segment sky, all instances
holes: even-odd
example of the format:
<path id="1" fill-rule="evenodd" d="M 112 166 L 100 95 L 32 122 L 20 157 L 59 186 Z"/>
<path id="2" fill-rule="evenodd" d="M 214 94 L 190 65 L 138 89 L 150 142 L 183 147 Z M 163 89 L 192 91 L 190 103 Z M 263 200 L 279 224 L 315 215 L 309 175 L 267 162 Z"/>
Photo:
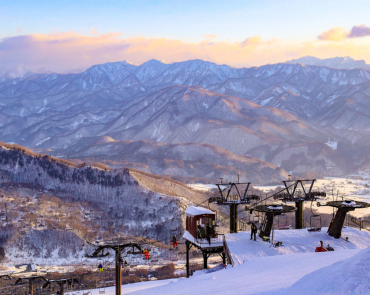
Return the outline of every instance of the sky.
<path id="1" fill-rule="evenodd" d="M 269 63 L 276 63 L 308 55 L 324 58 L 339 56 L 350 56 L 370 63 L 370 1 L 366 0 L 289 0 L 230 0 L 226 1 L 192 0 L 183 1 L 173 0 L 154 1 L 144 0 L 119 1 L 107 0 L 51 1 L 35 0 L 0 0 L 0 68 L 12 66 L 22 63 L 34 69 L 45 67 L 50 70 L 62 72 L 72 69 L 85 68 L 95 64 L 125 60 L 136 64 L 140 64 L 152 58 L 172 62 L 198 58 L 220 64 L 226 64 L 237 67 L 250 66 L 258 66 Z"/>

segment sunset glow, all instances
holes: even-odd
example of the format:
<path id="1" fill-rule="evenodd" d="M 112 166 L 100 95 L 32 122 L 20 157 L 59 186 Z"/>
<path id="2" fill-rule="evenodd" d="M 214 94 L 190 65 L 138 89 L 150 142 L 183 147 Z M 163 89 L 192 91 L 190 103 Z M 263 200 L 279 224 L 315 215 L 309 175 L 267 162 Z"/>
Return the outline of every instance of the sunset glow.
<path id="1" fill-rule="evenodd" d="M 370 62 L 370 25 L 364 13 L 370 4 L 364 1 L 354 1 L 350 3 L 343 1 L 336 1 L 335 9 L 330 5 L 334 1 L 320 2 L 320 10 L 317 2 L 296 4 L 291 1 L 281 1 L 279 5 L 270 1 L 232 1 L 227 5 L 220 3 L 215 3 L 207 8 L 205 2 L 201 4 L 194 2 L 192 7 L 182 8 L 178 1 L 161 1 L 156 4 L 141 2 L 126 4 L 108 1 L 96 5 L 93 10 L 84 0 L 76 7 L 69 0 L 58 6 L 41 1 L 38 7 L 27 7 L 27 2 L 19 1 L 12 4 L 1 0 L 3 9 L 3 16 L 0 20 L 0 66 L 10 66 L 21 63 L 35 69 L 45 67 L 50 70 L 62 72 L 71 69 L 86 68 L 94 64 L 125 60 L 136 64 L 140 64 L 151 59 L 165 60 L 169 62 L 176 62 L 192 59 L 199 59 L 239 67 L 259 66 L 265 64 L 282 62 L 308 55 L 323 58 L 338 56 L 348 56 Z M 345 11 L 357 10 L 356 19 L 346 16 Z M 57 20 L 44 12 L 55 13 Z M 9 20 L 8 13 L 13 13 L 14 17 Z"/>

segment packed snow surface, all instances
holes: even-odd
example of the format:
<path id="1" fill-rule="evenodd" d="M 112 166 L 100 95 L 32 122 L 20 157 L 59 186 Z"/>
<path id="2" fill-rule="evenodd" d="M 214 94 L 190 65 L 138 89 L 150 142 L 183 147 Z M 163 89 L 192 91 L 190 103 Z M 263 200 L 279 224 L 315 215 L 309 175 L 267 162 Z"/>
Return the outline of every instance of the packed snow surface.
<path id="1" fill-rule="evenodd" d="M 348 250 L 346 251 L 296 254 L 286 255 L 279 255 L 271 257 L 262 257 L 241 265 L 211 273 L 195 276 L 188 279 L 179 279 L 178 281 L 148 290 L 139 291 L 131 293 L 137 295 L 163 295 L 167 294 L 186 295 L 192 294 L 203 295 L 209 294 L 216 295 L 220 295 L 231 294 L 235 295 L 256 294 L 276 294 L 276 291 L 289 287 L 298 280 L 311 272 L 353 256 L 361 250 Z"/>
<path id="2" fill-rule="evenodd" d="M 351 258 L 337 262 L 332 265 L 323 268 L 313 272 L 305 276 L 299 280 L 288 289 L 284 291 L 284 294 L 338 294 L 336 295 L 345 294 L 370 294 L 370 247 L 361 251 Z"/>
<path id="3" fill-rule="evenodd" d="M 209 270 L 197 271 L 190 279 L 182 278 L 175 280 L 156 281 L 126 285 L 122 287 L 123 294 L 148 295 L 160 295 L 171 294 L 182 295 L 195 294 L 203 295 L 207 294 L 218 295 L 231 294 L 235 295 L 256 294 L 266 295 L 301 294 L 369 294 L 370 286 L 370 247 L 370 232 L 349 228 L 343 229 L 343 237 L 349 237 L 349 242 L 329 237 L 324 227 L 321 232 L 308 233 L 307 229 L 297 230 L 284 230 L 274 232 L 275 241 L 282 241 L 284 246 L 276 248 L 270 247 L 269 243 L 249 240 L 250 232 L 243 232 L 226 235 L 228 247 L 233 257 L 237 262 L 234 267 L 229 266 L 225 269 L 219 266 L 216 267 L 218 271 Z M 320 240 L 334 247 L 335 251 L 315 253 L 315 247 L 320 245 Z M 114 288 L 106 288 L 106 294 L 113 294 Z M 92 294 L 98 294 L 96 289 Z"/>
<path id="4" fill-rule="evenodd" d="M 195 215 L 208 214 L 215 214 L 214 212 L 208 209 L 201 207 L 190 206 L 185 212 L 187 214 L 195 216 Z"/>
<path id="5" fill-rule="evenodd" d="M 370 245 L 370 232 L 366 231 L 360 231 L 356 229 L 348 227 L 342 230 L 342 237 L 348 237 L 349 243 L 342 239 L 335 239 L 327 234 L 327 227 L 324 227 L 321 232 L 315 232 L 309 233 L 307 229 L 291 230 L 274 230 L 274 242 L 281 241 L 284 246 L 276 248 L 270 247 L 270 243 L 267 243 L 258 238 L 257 241 L 250 240 L 250 232 L 242 232 L 235 234 L 226 234 L 225 236 L 230 253 L 235 264 L 241 264 L 256 258 L 267 256 L 282 255 L 297 253 L 310 253 L 314 252 L 316 247 L 320 245 L 320 241 L 323 241 L 324 245 L 330 244 L 336 251 L 350 249 L 364 249 Z"/>
<path id="6" fill-rule="evenodd" d="M 166 280 L 149 281 L 132 284 L 127 284 L 122 286 L 122 294 L 130 294 L 133 292 L 141 290 L 145 290 L 156 287 L 175 282 L 178 280 L 176 279 L 170 279 Z M 105 288 L 105 294 L 108 295 L 114 295 L 115 293 L 115 287 L 107 287 L 109 288 Z M 95 289 L 91 290 L 91 295 L 98 295 L 99 293 L 99 289 Z M 66 292 L 65 295 L 71 295 L 77 293 L 75 292 Z M 145 294 L 149 294 L 151 292 L 146 291 L 147 293 Z"/>

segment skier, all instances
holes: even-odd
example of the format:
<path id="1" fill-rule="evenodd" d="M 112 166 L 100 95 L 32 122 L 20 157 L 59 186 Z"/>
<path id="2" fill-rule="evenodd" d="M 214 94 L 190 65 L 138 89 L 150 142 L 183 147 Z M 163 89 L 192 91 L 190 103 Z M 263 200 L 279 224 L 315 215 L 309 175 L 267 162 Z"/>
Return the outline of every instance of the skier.
<path id="1" fill-rule="evenodd" d="M 177 235 L 174 235 L 172 240 L 173 244 L 173 247 L 174 249 L 178 249 L 178 242 L 176 236 Z"/>
<path id="2" fill-rule="evenodd" d="M 251 229 L 251 235 L 250 239 L 251 241 L 254 234 L 254 241 L 256 241 L 257 227 L 254 222 L 252 222 Z"/>
<path id="3" fill-rule="evenodd" d="M 103 267 L 101 263 L 100 263 L 98 267 L 100 272 L 103 272 Z"/>

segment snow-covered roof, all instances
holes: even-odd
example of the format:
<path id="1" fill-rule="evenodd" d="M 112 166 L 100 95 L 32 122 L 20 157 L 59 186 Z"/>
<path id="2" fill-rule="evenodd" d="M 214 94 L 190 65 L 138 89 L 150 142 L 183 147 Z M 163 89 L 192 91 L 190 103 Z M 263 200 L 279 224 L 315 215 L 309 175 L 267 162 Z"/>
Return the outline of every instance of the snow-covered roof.
<path id="1" fill-rule="evenodd" d="M 197 215 L 206 214 L 215 214 L 214 212 L 208 209 L 201 207 L 190 206 L 185 212 L 187 214 L 195 216 Z"/>
<path id="2" fill-rule="evenodd" d="M 357 205 L 356 202 L 353 201 L 349 202 L 344 201 L 343 203 L 342 201 L 342 205 L 348 207 L 358 207 L 361 205 Z"/>
<path id="3" fill-rule="evenodd" d="M 270 206 L 266 208 L 269 208 L 267 209 L 274 210 L 283 210 L 283 207 L 279 206 L 278 207 L 274 206 Z"/>

